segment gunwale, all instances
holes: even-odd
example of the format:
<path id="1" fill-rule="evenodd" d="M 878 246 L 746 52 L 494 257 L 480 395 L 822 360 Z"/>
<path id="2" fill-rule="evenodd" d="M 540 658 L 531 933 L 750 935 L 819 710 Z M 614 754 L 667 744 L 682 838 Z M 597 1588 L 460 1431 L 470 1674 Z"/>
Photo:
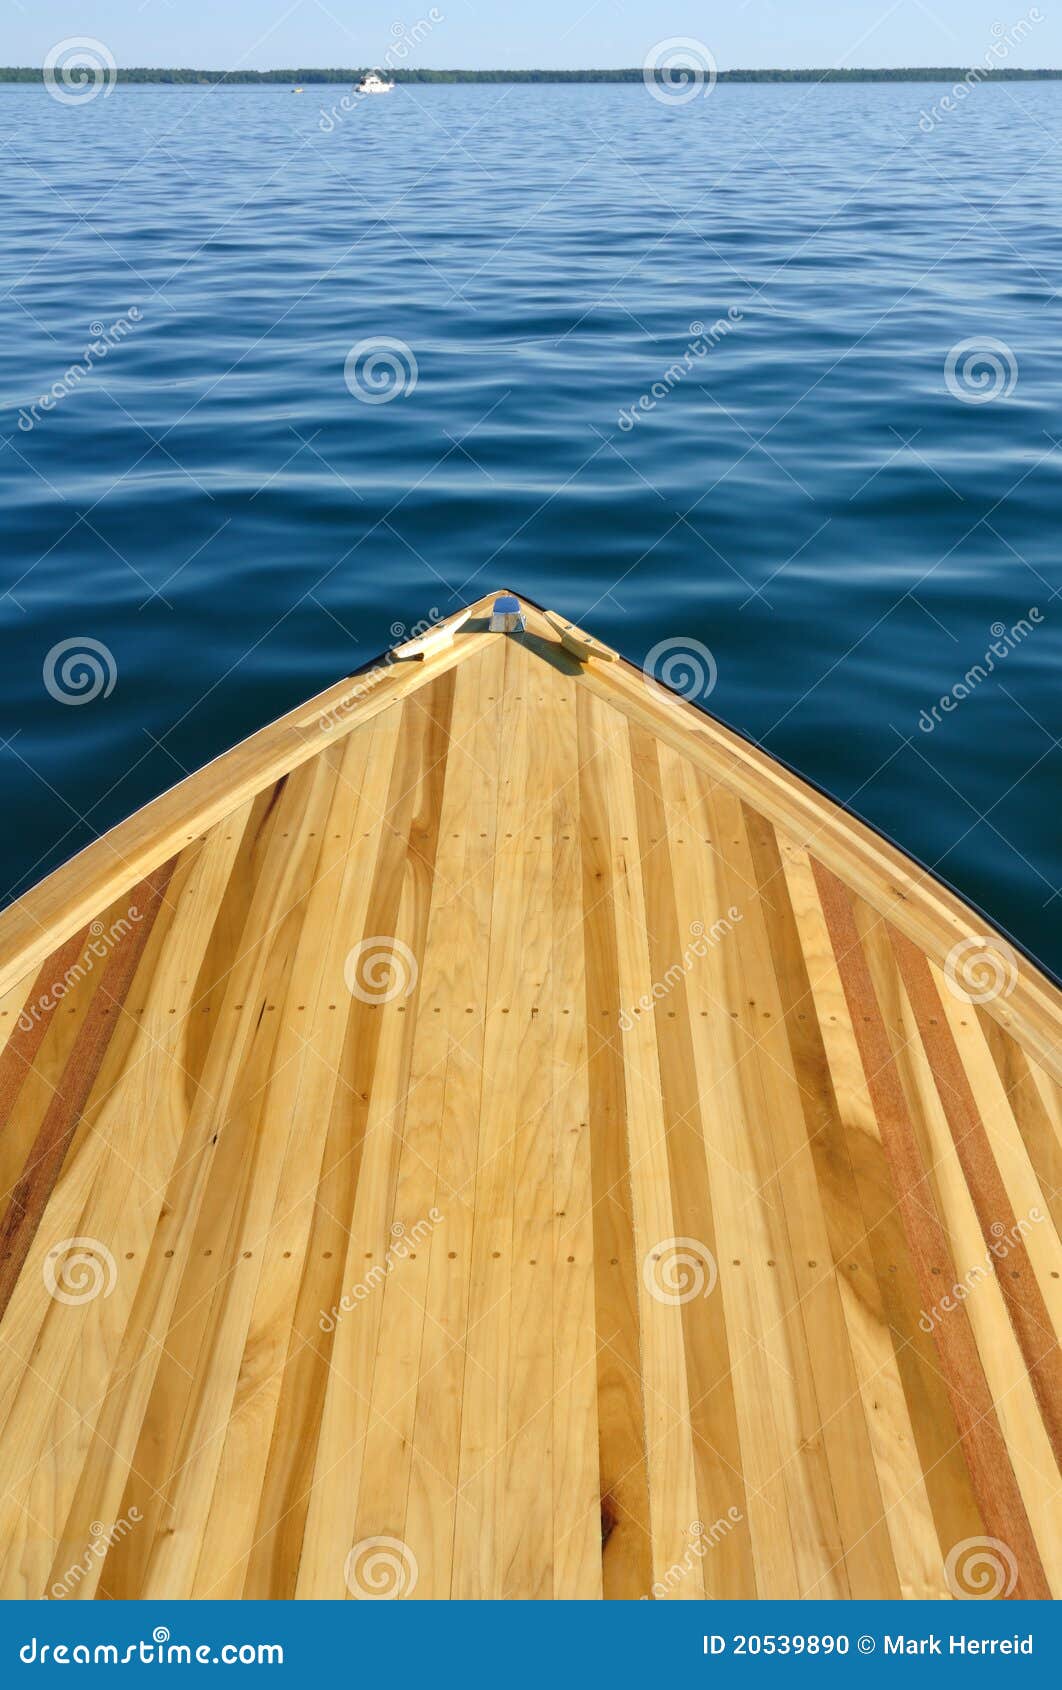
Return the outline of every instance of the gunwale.
<path id="1" fill-rule="evenodd" d="M 577 674 L 590 690 L 731 785 L 846 882 L 933 960 L 943 965 L 952 947 L 975 935 L 1016 958 L 1013 989 L 987 1002 L 984 1009 L 1062 1084 L 1062 990 L 1043 965 L 980 910 L 871 824 L 701 706 L 653 682 L 636 666 L 585 634 L 590 661 L 578 661 L 562 643 L 559 626 L 579 637 L 580 629 L 505 587 L 489 593 L 442 620 L 425 635 L 372 658 L 352 673 L 226 751 L 115 826 L 0 912 L 0 998 L 34 970 L 129 884 L 151 873 L 188 842 L 268 785 L 360 726 L 498 637 L 487 632 L 486 617 L 499 592 L 512 593 L 525 608 L 529 647 L 566 673 Z M 597 662 L 595 648 L 610 660 Z"/>

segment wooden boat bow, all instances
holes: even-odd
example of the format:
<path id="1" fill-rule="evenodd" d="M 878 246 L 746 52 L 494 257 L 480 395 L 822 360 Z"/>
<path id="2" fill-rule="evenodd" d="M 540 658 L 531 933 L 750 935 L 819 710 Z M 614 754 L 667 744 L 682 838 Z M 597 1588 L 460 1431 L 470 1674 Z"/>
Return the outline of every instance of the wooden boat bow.
<path id="1" fill-rule="evenodd" d="M 1061 1595 L 1062 1263 L 1062 996 L 1047 975 L 936 878 L 798 776 L 567 620 L 523 597 L 497 614 L 492 593 L 429 627 L 219 758 L 95 843 L 0 916 L 0 1592 L 19 1597 L 951 1597 L 986 1574 L 1005 1597 Z"/>

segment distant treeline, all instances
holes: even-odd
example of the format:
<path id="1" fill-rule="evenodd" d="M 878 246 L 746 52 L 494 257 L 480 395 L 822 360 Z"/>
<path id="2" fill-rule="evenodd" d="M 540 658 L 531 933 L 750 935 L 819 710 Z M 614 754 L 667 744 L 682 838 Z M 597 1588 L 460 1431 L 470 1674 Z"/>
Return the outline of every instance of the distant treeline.
<path id="1" fill-rule="evenodd" d="M 350 68 L 315 68 L 219 71 L 198 69 L 122 68 L 117 71 L 117 80 L 132 83 L 183 84 L 346 84 L 359 80 L 373 66 Z M 469 83 L 631 83 L 643 81 L 642 68 L 566 70 L 444 70 L 388 68 L 388 77 L 397 82 L 426 84 Z M 919 67 L 882 69 L 853 69 L 731 70 L 718 72 L 718 82 L 759 83 L 876 82 L 958 82 L 970 73 L 968 67 Z M 1027 69 L 1008 68 L 977 69 L 977 81 L 1062 80 L 1062 69 Z M 43 74 L 37 67 L 0 67 L 0 82 L 39 82 Z"/>

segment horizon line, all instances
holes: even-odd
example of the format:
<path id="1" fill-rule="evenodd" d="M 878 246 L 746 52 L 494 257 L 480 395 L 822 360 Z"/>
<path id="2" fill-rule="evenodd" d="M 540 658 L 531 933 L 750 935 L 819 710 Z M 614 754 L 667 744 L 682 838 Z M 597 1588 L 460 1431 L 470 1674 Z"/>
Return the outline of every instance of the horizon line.
<path id="1" fill-rule="evenodd" d="M 986 67 L 982 64 L 962 66 L 814 67 L 736 67 L 701 76 L 707 81 L 865 81 L 882 80 L 907 81 L 950 80 L 975 75 L 981 80 L 1049 80 L 1062 78 L 1062 68 Z M 396 82 L 421 83 L 437 81 L 592 81 L 615 82 L 640 81 L 649 76 L 661 77 L 661 68 L 652 65 L 615 67 L 439 68 L 388 67 L 388 75 Z M 113 66 L 113 75 L 119 80 L 147 80 L 167 78 L 201 78 L 216 82 L 312 81 L 321 83 L 346 80 L 380 69 L 379 65 L 218 70 L 206 66 Z M 43 66 L 0 66 L 0 81 L 38 80 L 44 76 Z"/>

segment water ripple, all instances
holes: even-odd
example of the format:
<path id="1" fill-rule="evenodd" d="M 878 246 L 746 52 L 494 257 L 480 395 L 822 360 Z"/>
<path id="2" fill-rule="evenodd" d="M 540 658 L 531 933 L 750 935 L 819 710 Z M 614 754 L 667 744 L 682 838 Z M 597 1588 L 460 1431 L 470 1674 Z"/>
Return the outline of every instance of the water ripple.
<path id="1" fill-rule="evenodd" d="M 158 790 L 390 642 L 390 629 L 505 582 L 586 621 L 633 658 L 677 633 L 709 645 L 719 664 L 713 707 L 856 807 L 945 874 L 1060 968 L 1056 627 L 1062 188 L 1050 161 L 1062 128 L 1062 86 L 985 86 L 927 135 L 918 122 L 942 92 L 927 86 L 721 87 L 677 110 L 630 86 L 407 89 L 322 122 L 343 91 L 118 87 L 111 98 L 69 108 L 29 85 L 2 89 L 3 180 L 0 484 L 5 514 L 3 649 L 5 775 L 20 827 L 0 848 L 7 896 Z M 46 652 L 73 633 L 105 641 L 119 669 L 114 693 L 80 710 L 57 706 L 41 685 Z M 407 346 L 416 384 L 386 404 L 359 403 L 343 374 L 351 347 L 381 337 Z M 1014 383 L 991 403 L 948 386 L 945 361 L 956 345 L 989 339 L 1013 359 Z M 993 623 L 1012 627 L 1036 605 L 1043 619 L 932 733 L 919 720 L 985 653 Z M 93 339 L 136 309 L 140 319 L 80 379 L 68 379 Z"/>

